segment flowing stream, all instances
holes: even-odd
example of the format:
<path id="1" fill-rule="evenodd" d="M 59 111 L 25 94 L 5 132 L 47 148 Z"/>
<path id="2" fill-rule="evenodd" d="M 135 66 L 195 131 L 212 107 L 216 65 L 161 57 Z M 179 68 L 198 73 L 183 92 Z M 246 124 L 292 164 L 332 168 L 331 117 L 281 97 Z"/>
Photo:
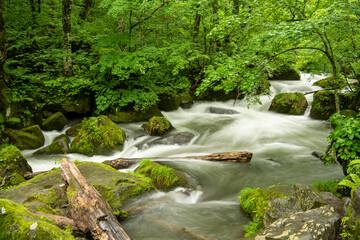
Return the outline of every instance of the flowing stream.
<path id="1" fill-rule="evenodd" d="M 189 144 L 181 145 L 160 145 L 138 148 L 137 146 L 146 144 L 158 137 L 145 136 L 141 127 L 142 123 L 124 124 L 119 125 L 128 135 L 123 151 L 115 153 L 111 156 L 100 156 L 88 157 L 78 154 L 66 155 L 72 160 L 100 162 L 119 157 L 157 157 L 167 165 L 183 171 L 189 175 L 196 186 L 194 190 L 179 188 L 167 193 L 154 191 L 146 194 L 126 205 L 126 209 L 143 208 L 141 212 L 121 223 L 126 231 L 134 240 L 153 239 L 193 239 L 182 234 L 175 233 L 170 226 L 176 226 L 214 239 L 233 240 L 241 237 L 243 225 L 247 224 L 249 220 L 239 208 L 238 194 L 244 187 L 265 187 L 276 184 L 285 184 L 300 183 L 309 184 L 319 181 L 343 178 L 341 166 L 334 164 L 327 166 L 311 155 L 313 151 L 325 151 L 327 145 L 326 138 L 331 130 L 329 122 L 310 119 L 308 109 L 304 116 L 291 116 L 268 111 L 273 95 L 282 92 L 309 92 L 320 89 L 311 85 L 323 77 L 303 74 L 301 81 L 271 81 L 272 97 L 266 96 L 261 97 L 262 105 L 248 106 L 245 101 L 233 102 L 197 102 L 189 109 L 180 109 L 170 112 L 162 112 L 175 128 L 174 133 L 188 132 L 196 135 Z M 253 158 L 250 163 L 221 163 L 178 159 L 166 160 L 167 157 L 202 155 L 229 151 L 248 151 L 253 153 Z M 56 156 L 49 160 L 49 156 L 44 157 L 32 156 L 33 151 L 27 150 L 22 152 L 28 160 L 34 171 L 48 170 L 60 165 L 54 160 L 63 156 Z M 215 114 L 209 112 L 209 107 L 214 107 L 237 111 L 239 114 Z M 47 145 L 60 133 L 56 131 L 44 132 Z M 308 93 L 307 98 L 311 104 L 313 95 Z"/>

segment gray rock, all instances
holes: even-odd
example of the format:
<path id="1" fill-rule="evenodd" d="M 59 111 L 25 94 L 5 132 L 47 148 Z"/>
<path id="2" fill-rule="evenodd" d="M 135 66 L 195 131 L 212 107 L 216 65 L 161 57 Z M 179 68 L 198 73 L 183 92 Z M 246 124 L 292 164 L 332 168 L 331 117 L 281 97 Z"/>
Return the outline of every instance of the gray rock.
<path id="1" fill-rule="evenodd" d="M 207 111 L 214 114 L 226 114 L 230 115 L 239 114 L 239 112 L 231 109 L 227 109 L 215 107 L 209 107 L 208 106 Z"/>
<path id="2" fill-rule="evenodd" d="M 322 207 L 304 212 L 297 213 L 290 216 L 286 218 L 282 218 L 276 221 L 267 228 L 261 232 L 262 233 L 255 237 L 255 240 L 276 239 L 287 239 L 310 240 L 318 239 L 319 240 L 331 240 L 336 239 L 337 230 L 339 227 L 341 220 L 340 216 L 336 213 L 333 208 L 328 205 Z"/>
<path id="3" fill-rule="evenodd" d="M 286 198 L 278 198 L 269 200 L 268 206 L 264 214 L 263 218 L 264 226 L 267 227 L 271 224 L 277 220 L 281 218 L 287 217 L 298 212 L 302 212 L 302 209 L 295 197 L 290 197 Z"/>
<path id="4" fill-rule="evenodd" d="M 340 199 L 333 194 L 329 192 L 320 192 L 321 196 L 323 197 L 327 204 L 334 208 L 334 209 L 341 217 L 345 216 L 345 212 L 343 210 L 343 206 L 342 199 Z"/>
<path id="5" fill-rule="evenodd" d="M 190 142 L 195 136 L 194 134 L 186 132 L 182 133 L 181 133 L 174 135 L 169 136 L 154 140 L 146 144 L 149 146 L 158 145 L 176 145 L 174 144 L 180 145 L 184 145 Z"/>
<path id="6" fill-rule="evenodd" d="M 360 186 L 358 186 L 353 193 L 352 202 L 351 200 L 352 207 L 353 205 L 354 212 L 353 216 L 357 218 L 358 219 L 360 219 Z"/>
<path id="7" fill-rule="evenodd" d="M 295 184 L 294 188 L 295 190 L 295 196 L 303 211 L 306 211 L 312 209 L 318 208 L 327 204 L 323 197 L 322 197 L 318 191 L 311 187 L 306 185 L 299 184 Z"/>

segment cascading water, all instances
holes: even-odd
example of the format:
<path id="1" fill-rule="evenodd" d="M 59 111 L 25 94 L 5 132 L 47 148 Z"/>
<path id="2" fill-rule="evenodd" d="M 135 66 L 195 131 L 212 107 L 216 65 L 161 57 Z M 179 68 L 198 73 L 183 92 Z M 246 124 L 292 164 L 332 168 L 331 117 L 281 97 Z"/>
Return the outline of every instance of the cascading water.
<path id="1" fill-rule="evenodd" d="M 95 156 L 90 158 L 79 154 L 70 154 L 66 156 L 72 160 L 100 162 L 119 157 L 156 157 L 168 165 L 185 172 L 198 183 L 198 187 L 193 190 L 178 188 L 168 193 L 156 192 L 147 194 L 125 206 L 126 209 L 143 208 L 141 212 L 122 223 L 125 230 L 134 239 L 187 239 L 182 235 L 175 234 L 167 228 L 163 228 L 155 219 L 170 224 L 216 239 L 236 239 L 241 236 L 242 226 L 248 222 L 248 218 L 240 211 L 237 199 L 238 194 L 244 187 L 264 187 L 280 183 L 288 184 L 295 183 L 310 184 L 321 180 L 340 179 L 344 176 L 339 165 L 324 166 L 322 162 L 311 155 L 313 151 L 325 151 L 327 144 L 326 139 L 331 129 L 328 122 L 309 119 L 309 110 L 302 116 L 291 116 L 268 111 L 272 97 L 261 96 L 262 105 L 248 107 L 246 101 L 240 101 L 233 106 L 233 101 L 225 102 L 198 102 L 189 109 L 179 109 L 175 111 L 163 113 L 175 128 L 174 133 L 188 132 L 196 135 L 189 144 L 181 145 L 145 145 L 157 137 L 145 136 L 140 123 L 126 124 L 120 125 L 127 135 L 127 139 L 123 151 L 115 153 L 111 156 Z M 253 159 L 248 164 L 207 162 L 198 160 L 168 160 L 164 157 L 204 155 L 212 153 L 230 151 L 248 151 L 253 153 Z M 275 94 L 281 92 L 311 92 L 320 88 L 311 86 L 313 82 L 322 77 L 303 74 L 301 81 L 272 81 L 271 91 Z M 49 161 L 49 157 L 32 156 L 33 151 L 23 151 L 34 171 L 48 170 L 57 165 L 53 159 Z M 216 114 L 209 112 L 209 107 L 221 108 L 236 111 L 236 114 Z M 45 132 L 48 144 L 59 132 Z M 310 103 L 312 100 L 312 94 L 305 95 Z M 54 156 L 55 159 L 63 156 Z"/>

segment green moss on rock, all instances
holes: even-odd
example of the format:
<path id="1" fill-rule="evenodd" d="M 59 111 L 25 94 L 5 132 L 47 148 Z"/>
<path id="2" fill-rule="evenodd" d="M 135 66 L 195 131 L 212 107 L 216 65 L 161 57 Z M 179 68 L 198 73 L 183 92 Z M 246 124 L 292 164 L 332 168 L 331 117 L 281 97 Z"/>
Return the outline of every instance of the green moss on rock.
<path id="1" fill-rule="evenodd" d="M 6 120 L 5 125 L 7 128 L 18 129 L 22 128 L 22 124 L 20 119 L 18 118 L 10 118 Z"/>
<path id="2" fill-rule="evenodd" d="M 136 122 L 147 121 L 153 117 L 156 116 L 163 116 L 159 109 L 157 105 L 155 105 L 143 111 L 133 111 L 135 110 L 129 111 L 119 111 L 116 109 L 111 111 L 111 112 L 108 116 L 113 122 L 118 123 L 127 123 Z"/>
<path id="3" fill-rule="evenodd" d="M 332 76 L 317 81 L 312 85 L 314 86 L 318 86 L 323 88 L 327 90 L 332 90 L 339 87 L 345 87 L 346 85 L 346 83 L 344 79 L 342 77 L 339 83 L 335 83 L 332 81 L 334 81 Z"/>
<path id="4" fill-rule="evenodd" d="M 269 80 L 300 80 L 300 74 L 292 65 L 288 64 L 284 64 L 279 66 L 272 72 L 272 76 L 270 78 L 269 76 Z"/>
<path id="5" fill-rule="evenodd" d="M 9 142 L 17 147 L 21 150 L 26 149 L 35 149 L 41 147 L 44 143 L 44 136 L 39 126 L 35 125 L 30 127 L 19 130 L 9 129 L 4 130 L 4 135 L 9 138 Z"/>
<path id="6" fill-rule="evenodd" d="M 29 211 L 23 206 L 10 201 L 4 199 L 0 199 L 0 239 L 12 239 L 16 240 L 35 239 L 41 240 L 46 239 L 68 239 L 66 240 L 75 239 L 75 237 L 48 222 L 33 214 Z"/>
<path id="7" fill-rule="evenodd" d="M 139 166 L 136 170 L 136 172 L 144 175 L 150 178 L 157 189 L 163 190 L 167 191 L 177 186 L 183 186 L 187 184 L 187 181 L 185 176 L 180 172 L 173 169 L 169 167 L 161 165 L 158 163 L 154 162 L 149 159 L 146 159 L 141 161 Z"/>
<path id="8" fill-rule="evenodd" d="M 66 118 L 62 112 L 56 112 L 58 113 L 53 114 L 42 123 L 42 128 L 47 131 L 57 130 L 58 131 L 62 130 L 64 127 L 68 122 L 67 118 Z"/>
<path id="9" fill-rule="evenodd" d="M 69 153 L 69 141 L 66 135 L 61 135 L 55 139 L 51 144 L 41 149 L 37 150 L 34 154 L 65 154 Z"/>
<path id="10" fill-rule="evenodd" d="M 272 102 L 269 110 L 281 113 L 285 113 L 295 115 L 303 115 L 308 106 L 308 103 L 303 93 L 281 93 L 276 95 Z"/>
<path id="11" fill-rule="evenodd" d="M 88 156 L 92 156 L 98 154 L 104 155 L 109 154 L 114 150 L 121 150 L 123 146 L 125 139 L 125 134 L 123 130 L 106 116 L 100 116 L 98 117 L 92 117 L 88 119 L 83 120 L 81 128 L 77 135 L 71 144 L 71 152 L 80 153 Z"/>
<path id="12" fill-rule="evenodd" d="M 332 114 L 336 112 L 335 109 L 335 97 L 333 92 L 322 90 L 324 91 L 319 91 L 314 94 L 314 97 L 311 110 L 310 112 L 310 116 L 315 119 L 327 120 Z"/>
<path id="13" fill-rule="evenodd" d="M 18 148 L 12 145 L 10 145 L 0 150 L 0 175 L 2 179 L 6 177 L 6 183 L 4 187 L 17 185 L 25 181 L 24 177 L 22 176 L 27 172 L 32 172 L 32 170 L 30 166 L 27 162 L 24 156 L 23 156 Z"/>
<path id="14" fill-rule="evenodd" d="M 142 126 L 149 135 L 154 136 L 161 136 L 165 134 L 173 128 L 171 124 L 166 118 L 162 117 L 152 117 L 147 123 L 142 125 Z"/>
<path id="15" fill-rule="evenodd" d="M 77 123 L 66 131 L 66 135 L 73 137 L 77 137 L 76 136 L 81 129 L 81 123 Z"/>
<path id="16" fill-rule="evenodd" d="M 170 91 L 166 92 L 158 93 L 159 100 L 158 104 L 157 104 L 160 110 L 169 111 L 177 110 L 181 103 L 181 100 L 179 96 L 173 91 Z"/>

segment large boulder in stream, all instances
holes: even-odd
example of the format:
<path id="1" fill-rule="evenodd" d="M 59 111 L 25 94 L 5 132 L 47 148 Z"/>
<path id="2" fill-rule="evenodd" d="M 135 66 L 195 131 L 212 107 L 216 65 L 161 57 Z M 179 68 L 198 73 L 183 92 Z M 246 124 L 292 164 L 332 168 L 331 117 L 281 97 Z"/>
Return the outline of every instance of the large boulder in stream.
<path id="1" fill-rule="evenodd" d="M 35 125 L 30 127 L 21 129 L 22 130 L 6 129 L 4 132 L 5 137 L 9 138 L 9 143 L 13 144 L 21 150 L 28 149 L 35 149 L 40 147 L 44 145 L 44 136 L 39 126 Z"/>
<path id="2" fill-rule="evenodd" d="M 71 240 L 75 240 L 74 236 L 67 232 L 62 230 L 54 225 L 44 218 L 38 217 L 23 206 L 15 203 L 9 200 L 4 199 L 0 199 L 0 239 L 31 239 L 38 240 L 49 239 L 60 240 L 64 239 Z"/>
<path id="3" fill-rule="evenodd" d="M 75 138 L 71 143 L 71 152 L 76 153 L 80 153 L 88 156 L 99 155 L 106 155 L 110 154 L 114 150 L 122 150 L 124 142 L 126 137 L 124 132 L 118 125 L 113 122 L 106 116 L 100 116 L 98 117 L 91 117 L 88 119 L 83 120 L 80 130 Z"/>
<path id="4" fill-rule="evenodd" d="M 113 122 L 118 123 L 129 123 L 136 122 L 147 121 L 153 117 L 156 116 L 163 117 L 163 116 L 159 109 L 157 105 L 154 105 L 142 111 L 128 110 L 124 110 L 112 109 L 109 115 L 108 116 Z"/>
<path id="5" fill-rule="evenodd" d="M 146 144 L 147 146 L 162 145 L 184 145 L 189 143 L 195 136 L 194 134 L 186 132 L 182 132 L 184 133 L 179 133 L 174 135 L 166 136 L 152 141 Z"/>
<path id="6" fill-rule="evenodd" d="M 169 121 L 166 118 L 162 117 L 152 117 L 147 123 L 142 125 L 142 126 L 147 133 L 152 136 L 160 136 L 164 135 L 172 129 L 173 129 L 173 127 Z"/>
<path id="7" fill-rule="evenodd" d="M 12 145 L 10 145 L 5 147 L 0 150 L 0 188 L 17 185 L 20 183 L 25 181 L 24 174 L 28 172 L 32 172 L 32 169 L 25 158 L 21 153 L 19 149 Z"/>
<path id="8" fill-rule="evenodd" d="M 239 113 L 239 112 L 235 110 L 223 108 L 217 107 L 208 107 L 206 110 L 207 112 L 215 114 L 228 115 L 240 114 Z"/>
<path id="9" fill-rule="evenodd" d="M 34 154 L 65 154 L 69 153 L 70 150 L 69 145 L 69 140 L 67 136 L 63 134 L 55 138 L 53 142 L 49 145 L 36 151 Z"/>
<path id="10" fill-rule="evenodd" d="M 42 124 L 42 128 L 47 131 L 57 130 L 58 131 L 62 130 L 64 127 L 68 122 L 67 118 L 66 118 L 62 112 L 57 112 L 46 119 Z"/>
<path id="11" fill-rule="evenodd" d="M 269 109 L 270 111 L 274 111 L 279 113 L 283 113 L 295 115 L 303 115 L 306 110 L 308 106 L 308 103 L 306 99 L 304 94 L 302 93 L 294 92 L 296 93 L 281 93 L 277 94 L 273 100 Z"/>
<path id="12" fill-rule="evenodd" d="M 301 77 L 299 71 L 295 69 L 292 65 L 288 64 L 283 64 L 279 66 L 271 73 L 271 76 L 269 76 L 269 80 L 300 80 Z"/>

